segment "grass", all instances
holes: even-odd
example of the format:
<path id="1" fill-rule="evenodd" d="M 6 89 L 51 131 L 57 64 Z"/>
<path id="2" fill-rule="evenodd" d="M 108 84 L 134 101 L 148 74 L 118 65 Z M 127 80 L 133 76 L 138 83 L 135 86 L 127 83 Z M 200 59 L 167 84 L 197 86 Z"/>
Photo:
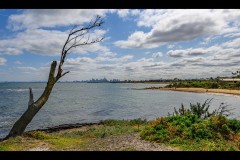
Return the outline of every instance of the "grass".
<path id="1" fill-rule="evenodd" d="M 177 147 L 181 149 L 181 150 L 188 151 L 239 151 L 239 141 L 238 144 L 235 142 L 231 142 L 224 140 L 214 140 L 216 141 L 210 140 L 194 140 L 184 141 L 178 144 L 176 143 L 176 139 L 175 142 L 173 142 L 165 143 L 171 146 Z"/>
<path id="2" fill-rule="evenodd" d="M 111 136 L 115 136 L 132 133 L 135 132 L 139 132 L 143 127 L 143 126 L 147 124 L 147 120 L 135 119 L 133 120 L 107 120 L 103 122 L 103 125 L 93 126 L 88 127 L 85 131 L 75 131 L 62 133 L 61 136 L 68 137 L 73 137 L 92 138 L 103 138 Z"/>
<path id="3" fill-rule="evenodd" d="M 132 120 L 108 120 L 104 121 L 101 125 L 88 126 L 85 130 L 76 129 L 64 132 L 58 132 L 48 133 L 40 131 L 35 131 L 27 132 L 21 137 L 11 138 L 7 140 L 0 143 L 0 151 L 22 151 L 37 147 L 42 146 L 49 148 L 49 150 L 86 150 L 86 147 L 91 147 L 92 143 L 88 140 L 94 138 L 100 139 L 111 136 L 115 136 L 133 133 L 138 132 L 147 124 L 147 120 L 136 119 Z M 135 150 L 135 148 L 127 147 L 122 150 Z"/>
<path id="4" fill-rule="evenodd" d="M 51 150 L 64 150 L 79 149 L 83 147 L 86 143 L 86 142 L 80 139 L 76 138 L 68 137 L 64 137 L 58 136 L 51 134 L 39 131 L 35 131 L 31 132 L 28 132 L 24 134 L 25 135 L 21 137 L 11 138 L 5 141 L 1 142 L 0 143 L 0 151 L 22 151 L 41 146 L 43 147 L 43 146 L 48 148 Z"/>

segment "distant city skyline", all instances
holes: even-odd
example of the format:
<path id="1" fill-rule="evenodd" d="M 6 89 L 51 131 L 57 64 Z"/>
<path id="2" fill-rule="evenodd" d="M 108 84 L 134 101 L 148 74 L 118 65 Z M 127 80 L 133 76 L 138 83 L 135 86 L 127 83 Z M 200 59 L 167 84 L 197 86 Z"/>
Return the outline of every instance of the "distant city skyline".
<path id="1" fill-rule="evenodd" d="M 62 47 L 69 31 L 74 24 L 82 25 L 86 24 L 99 15 L 104 19 L 105 23 L 92 34 L 101 37 L 105 38 L 103 42 L 92 45 L 80 47 L 75 50 L 68 56 L 63 68 L 66 72 L 68 70 L 71 72 L 60 80 L 63 81 L 69 81 L 97 79 L 106 77 L 109 79 L 132 80 L 167 79 L 171 79 L 176 77 L 181 79 L 204 78 L 222 76 L 231 76 L 231 73 L 240 69 L 240 9 L 140 9 L 65 9 L 0 9 L 0 82 L 7 81 L 46 81 L 47 79 L 51 61 L 55 60 L 59 60 Z"/>

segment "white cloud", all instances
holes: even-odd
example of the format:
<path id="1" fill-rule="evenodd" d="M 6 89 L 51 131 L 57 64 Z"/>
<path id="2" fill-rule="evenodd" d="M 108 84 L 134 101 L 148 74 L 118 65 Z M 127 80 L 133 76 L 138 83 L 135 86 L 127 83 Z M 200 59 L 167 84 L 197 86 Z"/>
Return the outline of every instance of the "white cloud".
<path id="1" fill-rule="evenodd" d="M 141 58 L 136 61 L 138 62 L 144 63 L 153 62 L 154 59 L 152 58 Z"/>
<path id="2" fill-rule="evenodd" d="M 59 54 L 64 43 L 64 41 L 67 37 L 67 34 L 63 32 L 59 31 L 52 31 L 40 29 L 35 29 L 33 30 L 26 30 L 25 32 L 21 32 L 17 34 L 15 38 L 10 39 L 0 40 L 0 45 L 2 52 L 2 53 L 6 53 L 10 54 L 9 49 L 9 48 L 13 48 L 15 52 L 11 52 L 14 56 L 16 53 L 21 54 L 19 53 L 27 52 L 44 55 L 50 55 Z"/>
<path id="3" fill-rule="evenodd" d="M 84 63 L 91 63 L 96 62 L 94 60 L 88 57 L 79 57 L 77 58 L 70 58 L 66 60 L 66 64 L 75 65 L 81 64 Z"/>
<path id="4" fill-rule="evenodd" d="M 139 16 L 141 12 L 139 11 L 141 10 L 135 9 L 117 9 L 119 10 L 115 10 L 119 17 L 125 19 L 130 17 L 131 16 Z"/>
<path id="5" fill-rule="evenodd" d="M 189 48 L 178 50 L 171 50 L 167 52 L 167 55 L 171 57 L 176 57 L 193 56 L 198 56 L 202 55 L 209 54 L 221 57 L 227 56 L 231 56 L 235 55 L 238 51 L 237 49 L 229 48 L 223 48 L 222 46 L 214 45 L 213 46 L 206 48 Z"/>
<path id="6" fill-rule="evenodd" d="M 27 72 L 32 71 L 37 71 L 37 69 L 33 67 L 27 66 L 23 66 L 25 67 L 16 67 L 16 69 L 20 69 L 19 70 Z"/>
<path id="7" fill-rule="evenodd" d="M 7 61 L 5 58 L 1 58 L 0 56 L 0 65 L 4 65 Z"/>
<path id="8" fill-rule="evenodd" d="M 132 9 L 131 11 L 131 15 L 136 16 L 140 14 L 140 10 L 136 9 Z"/>
<path id="9" fill-rule="evenodd" d="M 42 27 L 53 27 L 62 26 L 77 25 L 90 22 L 93 19 L 98 15 L 104 17 L 107 12 L 111 12 L 112 11 L 101 9 L 27 9 L 29 10 L 25 10 L 22 12 L 24 13 L 11 15 L 9 18 L 8 26 L 9 28 L 14 30 L 25 29 L 34 29 Z"/>
<path id="10" fill-rule="evenodd" d="M 239 48 L 240 46 L 240 38 L 237 38 L 235 39 L 224 43 L 223 46 L 228 47 L 235 47 Z"/>
<path id="11" fill-rule="evenodd" d="M 110 57 L 97 57 L 95 58 L 96 62 L 125 62 L 133 58 L 133 55 L 124 55 L 126 56 L 112 58 Z"/>
<path id="12" fill-rule="evenodd" d="M 240 52 L 236 49 L 222 48 L 218 46 L 213 46 L 208 48 L 201 48 L 206 50 L 208 54 L 200 55 L 196 57 L 188 55 L 190 57 L 185 57 L 177 59 L 171 59 L 174 61 L 157 61 L 153 58 L 141 58 L 134 61 L 127 61 L 133 58 L 133 56 L 129 55 L 117 57 L 102 57 L 100 56 L 95 58 L 85 57 L 71 58 L 67 59 L 63 67 L 64 71 L 69 71 L 71 72 L 60 80 L 84 80 L 94 78 L 101 78 L 105 77 L 109 79 L 117 78 L 122 80 L 127 79 L 137 79 L 135 80 L 144 79 L 174 78 L 176 77 L 181 78 L 198 78 L 222 76 L 232 74 L 227 71 L 236 70 L 239 65 L 240 61 L 238 58 L 232 58 L 232 56 L 240 56 Z M 49 66 L 44 69 L 41 67 L 37 70 L 33 67 L 23 67 L 17 69 L 22 71 L 27 76 L 38 74 L 38 80 L 46 80 L 46 76 L 49 70 Z M 40 77 L 41 74 L 44 77 Z"/>
<path id="13" fill-rule="evenodd" d="M 240 16 L 240 10 L 113 10 L 109 11 L 105 10 L 93 10 L 97 13 L 92 13 L 88 10 L 25 10 L 22 14 L 10 16 L 9 21 L 9 27 L 14 30 L 18 30 L 15 35 L 6 39 L 0 39 L 0 55 L 6 54 L 11 55 L 19 55 L 27 52 L 42 55 L 59 55 L 68 33 L 64 31 L 59 31 L 56 27 L 61 26 L 66 27 L 70 24 L 81 24 L 87 22 L 100 12 L 103 18 L 107 12 L 118 14 L 121 18 L 134 21 L 142 31 L 136 30 L 125 40 L 116 41 L 114 44 L 123 48 L 149 48 L 149 50 L 140 50 L 140 53 L 145 53 L 145 56 L 141 54 L 137 56 L 124 53 L 121 53 L 122 56 L 117 55 L 118 50 L 115 47 L 113 52 L 107 47 L 99 43 L 87 46 L 82 46 L 72 51 L 76 53 L 82 54 L 81 57 L 74 58 L 77 54 L 67 58 L 63 67 L 64 71 L 69 71 L 71 72 L 60 80 L 80 80 L 105 77 L 109 79 L 115 78 L 122 79 L 140 79 L 179 78 L 198 78 L 231 75 L 231 71 L 239 69 L 240 60 L 238 60 L 240 56 L 239 38 Z M 42 67 L 17 65 L 12 69 L 19 74 L 19 80 L 46 80 L 49 72 L 50 62 L 47 66 L 42 63 Z M 107 30 L 97 30 L 90 35 L 101 37 L 106 35 Z M 5 65 L 6 59 L 0 58 L 0 65 Z M 163 56 L 162 52 L 170 57 L 158 58 Z M 155 50 L 150 50 L 163 45 L 167 45 Z M 205 45 L 198 46 L 203 39 Z M 12 61 L 16 64 L 21 64 L 20 61 Z M 89 57 L 90 53 L 96 53 L 96 55 Z M 201 37 L 200 41 L 194 40 Z M 109 37 L 104 40 L 111 40 Z M 135 52 L 131 51 L 129 53 Z"/>
<path id="14" fill-rule="evenodd" d="M 171 49 L 175 47 L 175 45 L 171 44 L 166 47 L 169 49 Z"/>
<path id="15" fill-rule="evenodd" d="M 122 48 L 155 48 L 163 44 L 170 42 L 177 42 L 190 41 L 201 37 L 225 34 L 238 31 L 237 25 L 233 26 L 229 23 L 234 23 L 240 16 L 240 12 L 235 10 L 229 10 L 227 13 L 222 10 L 143 10 L 140 14 L 137 24 L 140 26 L 151 27 L 150 32 L 136 31 L 129 36 L 127 40 L 116 41 L 115 45 Z M 229 18 L 231 14 L 233 17 Z"/>
<path id="16" fill-rule="evenodd" d="M 157 58 L 162 57 L 164 55 L 160 52 L 155 52 L 157 53 L 153 53 L 152 57 Z"/>
<path id="17" fill-rule="evenodd" d="M 118 16 L 122 18 L 126 17 L 130 14 L 129 9 L 121 9 L 117 10 L 117 12 Z M 135 13 L 135 12 L 134 11 L 134 13 Z"/>
<path id="18" fill-rule="evenodd" d="M 194 49 L 190 48 L 189 49 L 181 50 L 171 50 L 167 52 L 167 55 L 171 57 L 182 57 L 187 55 L 196 56 L 202 55 L 206 54 L 208 50 L 202 48 L 198 48 Z"/>
<path id="19" fill-rule="evenodd" d="M 0 48 L 0 55 L 3 54 L 13 55 L 17 55 L 22 53 L 22 51 L 16 48 L 11 47 L 8 47 L 4 48 Z M 1 44 L 1 39 L 0 42 Z"/>
<path id="20" fill-rule="evenodd" d="M 157 45 L 153 43 L 147 43 L 148 39 L 147 41 L 148 34 L 145 34 L 145 33 L 141 31 L 136 31 L 138 32 L 135 32 L 131 35 L 129 36 L 127 41 L 124 41 L 122 40 L 114 42 L 115 45 L 122 48 L 154 48 L 158 46 L 159 45 Z"/>
<path id="21" fill-rule="evenodd" d="M 23 63 L 20 61 L 15 61 L 15 64 L 21 65 Z"/>
<path id="22" fill-rule="evenodd" d="M 70 58 L 66 60 L 66 64 L 69 65 L 80 65 L 84 63 L 84 64 L 86 63 L 90 64 L 89 63 L 107 62 L 115 62 L 120 63 L 125 62 L 133 58 L 133 55 L 124 55 L 126 56 L 118 57 L 100 57 L 92 58 L 86 57 Z"/>
<path id="23" fill-rule="evenodd" d="M 234 66 L 238 66 L 240 61 L 233 57 L 240 57 L 239 49 L 235 49 L 231 48 L 232 49 L 227 48 L 223 48 L 218 46 L 211 46 L 213 47 L 206 48 L 202 48 L 181 50 L 170 51 L 169 50 L 168 55 L 174 57 L 181 57 L 193 54 L 194 55 L 203 55 L 208 53 L 210 55 L 203 57 L 193 57 L 179 58 L 175 61 L 169 63 L 170 66 L 181 67 L 190 66 L 194 66 L 198 67 L 199 70 L 201 70 L 201 67 L 209 67 L 207 68 L 212 69 L 215 67 L 225 67 L 225 68 Z M 191 52 L 195 50 L 196 52 Z"/>
<path id="24" fill-rule="evenodd" d="M 0 40 L 0 54 L 8 54 L 15 55 L 20 54 L 24 52 L 26 52 L 43 55 L 59 55 L 61 52 L 63 45 L 69 33 L 55 30 L 33 29 L 30 29 L 23 32 L 18 33 L 14 38 L 10 39 L 6 39 Z M 96 52 L 103 55 L 115 55 L 115 53 L 112 53 L 107 47 L 103 46 L 100 43 L 96 43 L 91 45 L 86 45 L 78 47 L 77 48 L 72 50 L 75 53 L 79 53 L 84 54 L 90 52 Z M 103 30 L 96 30 L 92 33 L 89 33 L 90 37 L 103 37 L 103 36 L 106 32 Z M 87 38 L 86 36 L 85 39 Z"/>

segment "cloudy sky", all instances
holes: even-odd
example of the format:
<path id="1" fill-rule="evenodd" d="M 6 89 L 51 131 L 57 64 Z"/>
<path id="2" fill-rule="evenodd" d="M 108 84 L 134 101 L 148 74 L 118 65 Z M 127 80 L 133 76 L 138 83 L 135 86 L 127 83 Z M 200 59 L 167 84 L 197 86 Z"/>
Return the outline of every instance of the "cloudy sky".
<path id="1" fill-rule="evenodd" d="M 47 80 L 49 70 L 51 61 L 55 60 L 59 60 L 62 47 L 72 26 L 75 25 L 83 26 L 87 24 L 98 15 L 104 18 L 105 23 L 99 28 L 91 32 L 91 36 L 104 37 L 104 41 L 99 43 L 74 49 L 65 62 L 63 69 L 71 72 L 60 80 L 70 80 L 86 80 L 94 78 L 121 79 L 141 80 L 145 79 L 190 78 L 204 78 L 222 76 L 231 76 L 231 72 L 240 69 L 240 10 L 199 10 L 183 10 L 179 9 L 175 10 L 168 9 L 146 10 L 127 9 L 121 10 L 92 10 L 81 9 L 77 10 L 68 9 L 66 10 L 55 9 L 49 10 L 24 10 L 2 9 L 0 12 L 0 81 L 43 81 Z"/>

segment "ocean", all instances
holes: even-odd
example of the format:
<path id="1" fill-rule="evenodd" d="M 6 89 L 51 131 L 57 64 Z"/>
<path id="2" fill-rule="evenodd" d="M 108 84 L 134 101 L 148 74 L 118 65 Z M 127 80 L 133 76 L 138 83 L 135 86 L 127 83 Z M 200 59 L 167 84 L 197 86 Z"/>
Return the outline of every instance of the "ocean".
<path id="1" fill-rule="evenodd" d="M 234 109 L 234 114 L 229 118 L 235 118 L 240 119 L 240 109 L 239 104 L 240 100 L 240 96 L 203 93 L 179 92 L 155 90 L 135 90 L 141 88 L 155 86 L 164 86 L 164 84 L 155 84 L 105 83 L 57 83 L 54 88 L 47 102 L 34 118 L 28 126 L 26 130 L 39 129 L 64 124 L 95 122 L 108 119 L 131 119 L 138 118 L 152 120 L 160 116 L 166 116 L 174 111 L 174 107 L 179 108 L 182 103 L 188 108 L 190 103 L 204 103 L 205 100 L 213 98 L 211 105 L 210 110 L 217 109 L 222 102 L 227 104 Z M 32 87 L 34 95 L 34 100 L 37 100 L 44 90 L 46 83 L 18 83 L 13 82 L 9 83 L 0 83 L 0 138 L 4 137 L 10 130 L 15 121 L 18 119 L 27 108 L 29 97 L 29 92 L 28 88 Z"/>

